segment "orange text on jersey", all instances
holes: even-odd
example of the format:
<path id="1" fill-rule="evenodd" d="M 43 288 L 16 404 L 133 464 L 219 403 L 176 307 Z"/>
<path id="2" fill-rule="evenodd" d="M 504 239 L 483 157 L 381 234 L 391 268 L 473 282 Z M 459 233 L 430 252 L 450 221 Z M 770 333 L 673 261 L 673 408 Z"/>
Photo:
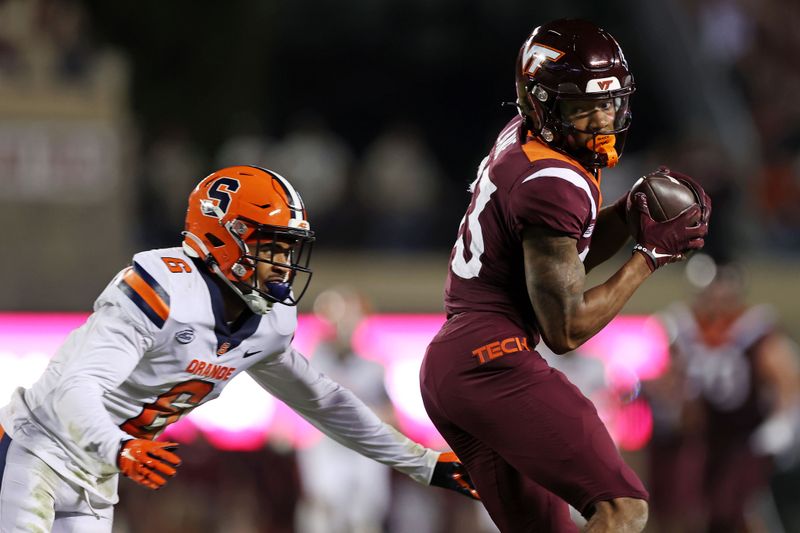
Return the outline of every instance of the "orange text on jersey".
<path id="1" fill-rule="evenodd" d="M 490 343 L 473 350 L 472 354 L 478 358 L 479 365 L 507 354 L 513 353 L 524 350 L 530 351 L 527 342 L 527 338 L 521 337 L 511 337 L 503 340 Z"/>
<path id="2" fill-rule="evenodd" d="M 236 368 L 204 362 L 196 359 L 193 359 L 186 368 L 185 371 L 193 374 L 218 380 L 225 381 L 229 379 Z"/>

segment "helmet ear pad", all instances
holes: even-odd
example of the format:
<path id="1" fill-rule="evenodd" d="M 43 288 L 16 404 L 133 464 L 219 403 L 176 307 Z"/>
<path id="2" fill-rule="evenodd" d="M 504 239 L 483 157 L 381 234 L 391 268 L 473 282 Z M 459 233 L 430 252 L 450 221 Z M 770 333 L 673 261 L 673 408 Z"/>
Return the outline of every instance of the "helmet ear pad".
<path id="1" fill-rule="evenodd" d="M 562 141 L 568 138 L 562 134 L 561 120 L 556 116 L 557 110 L 553 109 L 556 105 L 557 96 L 544 88 L 531 81 L 523 86 L 520 92 L 523 96 L 524 104 L 520 106 L 521 113 L 530 132 L 534 135 L 541 138 L 548 144 L 558 146 Z M 536 97 L 537 92 L 544 97 L 544 101 Z"/>
<path id="2" fill-rule="evenodd" d="M 526 91 L 529 102 L 531 112 L 528 115 L 531 124 L 532 130 L 538 134 L 545 126 L 545 111 L 543 108 L 543 104 L 534 97 L 531 91 Z"/>
<path id="3" fill-rule="evenodd" d="M 537 135 L 544 126 L 544 111 L 541 103 L 536 100 L 533 95 L 533 83 L 528 83 L 518 82 L 517 95 L 518 93 L 518 108 L 529 130 Z"/>
<path id="4" fill-rule="evenodd" d="M 242 257 L 230 267 L 230 271 L 233 276 L 227 276 L 232 281 L 247 281 L 254 275 L 256 270 L 251 260 L 245 257 Z"/>
<path id="5" fill-rule="evenodd" d="M 245 252 L 242 248 L 238 238 L 232 234 L 227 225 L 222 225 L 221 231 L 215 233 L 207 232 L 204 236 L 205 243 L 208 248 L 208 253 L 213 259 L 227 278 L 231 281 L 239 281 L 248 279 L 254 272 L 254 268 L 250 261 L 243 257 Z M 189 245 L 198 248 L 194 242 L 189 241 Z M 199 257 L 205 257 L 204 253 Z M 187 228 L 190 230 L 195 228 Z"/>

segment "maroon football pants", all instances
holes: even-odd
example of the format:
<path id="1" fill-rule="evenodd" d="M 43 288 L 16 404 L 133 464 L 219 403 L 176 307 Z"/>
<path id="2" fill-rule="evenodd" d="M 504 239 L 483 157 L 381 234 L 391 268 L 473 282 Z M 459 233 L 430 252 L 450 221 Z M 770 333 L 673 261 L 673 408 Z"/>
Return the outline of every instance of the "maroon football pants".
<path id="1" fill-rule="evenodd" d="M 640 480 L 623 461 L 591 402 L 558 371 L 553 369 L 534 351 L 526 332 L 501 315 L 488 313 L 469 313 L 450 318 L 428 348 L 421 370 L 421 390 L 426 409 L 435 426 L 466 466 L 492 519 L 503 532 L 554 532 L 577 531 L 570 519 L 566 501 L 588 518 L 593 512 L 595 502 L 622 497 L 647 499 L 648 495 Z"/>

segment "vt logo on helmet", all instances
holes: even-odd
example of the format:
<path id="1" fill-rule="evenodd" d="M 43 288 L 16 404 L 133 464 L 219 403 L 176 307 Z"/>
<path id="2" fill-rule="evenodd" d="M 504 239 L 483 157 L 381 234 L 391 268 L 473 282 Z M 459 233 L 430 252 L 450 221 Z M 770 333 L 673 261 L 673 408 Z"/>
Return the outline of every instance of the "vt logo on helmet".
<path id="1" fill-rule="evenodd" d="M 310 228 L 302 200 L 297 192 L 285 178 L 269 170 L 251 166 L 235 166 L 216 171 L 201 181 L 190 195 L 185 224 L 183 247 L 188 255 L 199 258 L 237 294 L 241 297 L 252 311 L 259 314 L 266 314 L 275 302 L 295 306 L 306 291 L 312 272 L 308 267 L 314 235 Z M 270 265 L 264 271 L 268 272 L 264 280 L 259 279 L 259 265 Z M 292 289 L 299 276 L 304 277 L 296 297 Z"/>
<path id="2" fill-rule="evenodd" d="M 516 66 L 517 106 L 531 134 L 550 146 L 574 158 L 586 168 L 592 170 L 615 165 L 624 147 L 625 138 L 631 123 L 629 97 L 635 90 L 633 78 L 619 44 L 609 33 L 590 22 L 581 20 L 563 19 L 535 28 L 520 50 Z"/>

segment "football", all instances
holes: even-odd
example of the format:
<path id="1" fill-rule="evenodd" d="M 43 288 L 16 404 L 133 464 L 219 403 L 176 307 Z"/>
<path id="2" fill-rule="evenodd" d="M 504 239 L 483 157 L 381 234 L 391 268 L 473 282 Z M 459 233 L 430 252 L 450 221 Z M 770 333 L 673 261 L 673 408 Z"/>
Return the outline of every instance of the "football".
<path id="1" fill-rule="evenodd" d="M 671 176 L 667 172 L 660 170 L 640 178 L 631 189 L 631 196 L 640 192 L 646 194 L 648 207 L 651 216 L 655 221 L 660 222 L 672 219 L 694 204 L 699 205 L 699 201 L 693 189 L 681 181 Z M 629 217 L 630 233 L 634 236 L 638 230 L 638 217 Z M 696 219 L 691 221 L 693 225 L 700 222 L 699 212 Z"/>

